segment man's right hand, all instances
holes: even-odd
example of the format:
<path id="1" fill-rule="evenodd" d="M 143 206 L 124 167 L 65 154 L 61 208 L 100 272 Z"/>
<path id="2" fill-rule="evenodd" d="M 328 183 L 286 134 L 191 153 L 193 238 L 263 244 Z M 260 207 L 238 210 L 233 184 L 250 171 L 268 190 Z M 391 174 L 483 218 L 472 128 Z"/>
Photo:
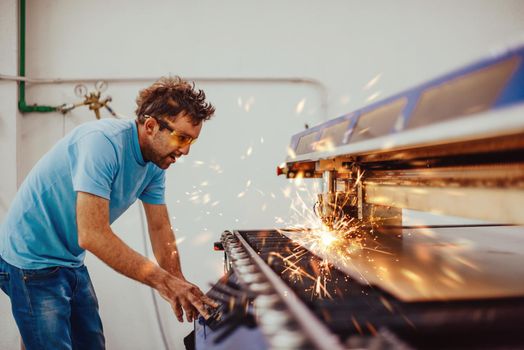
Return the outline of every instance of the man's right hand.
<path id="1" fill-rule="evenodd" d="M 167 273 L 155 287 L 163 298 L 167 300 L 171 305 L 179 322 L 183 322 L 183 313 L 185 312 L 187 321 L 190 322 L 197 318 L 198 314 L 202 315 L 206 320 L 209 316 L 209 313 L 206 308 L 206 305 L 214 308 L 218 306 L 216 302 L 204 295 L 200 289 L 195 285 L 181 278 L 174 277 L 173 275 Z"/>

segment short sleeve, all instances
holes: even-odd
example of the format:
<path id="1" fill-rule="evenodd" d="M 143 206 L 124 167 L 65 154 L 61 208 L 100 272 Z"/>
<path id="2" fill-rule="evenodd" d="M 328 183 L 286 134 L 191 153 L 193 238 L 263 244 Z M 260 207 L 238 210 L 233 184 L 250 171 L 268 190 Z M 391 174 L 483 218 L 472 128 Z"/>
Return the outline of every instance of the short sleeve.
<path id="1" fill-rule="evenodd" d="M 144 202 L 150 204 L 165 204 L 165 170 L 158 170 L 152 178 L 150 182 L 145 188 L 141 194 L 139 198 Z"/>
<path id="2" fill-rule="evenodd" d="M 113 181 L 118 169 L 117 155 L 113 145 L 107 137 L 102 132 L 93 132 L 83 136 L 69 147 L 70 165 L 73 184 L 73 189 L 77 192 L 87 192 L 104 198 L 109 200 Z"/>

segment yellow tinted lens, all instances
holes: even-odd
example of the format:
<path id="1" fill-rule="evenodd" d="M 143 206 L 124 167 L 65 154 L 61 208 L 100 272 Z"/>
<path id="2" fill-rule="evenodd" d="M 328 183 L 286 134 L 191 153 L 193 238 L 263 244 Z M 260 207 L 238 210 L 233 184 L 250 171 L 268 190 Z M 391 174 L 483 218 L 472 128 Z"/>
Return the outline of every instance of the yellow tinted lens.
<path id="1" fill-rule="evenodd" d="M 184 135 L 178 135 L 178 141 L 181 145 L 185 146 L 189 144 L 191 140 L 192 139 Z"/>
<path id="2" fill-rule="evenodd" d="M 183 147 L 189 144 L 192 144 L 195 140 L 188 136 L 187 135 L 179 134 L 175 131 L 171 133 L 173 140 L 181 147 Z"/>

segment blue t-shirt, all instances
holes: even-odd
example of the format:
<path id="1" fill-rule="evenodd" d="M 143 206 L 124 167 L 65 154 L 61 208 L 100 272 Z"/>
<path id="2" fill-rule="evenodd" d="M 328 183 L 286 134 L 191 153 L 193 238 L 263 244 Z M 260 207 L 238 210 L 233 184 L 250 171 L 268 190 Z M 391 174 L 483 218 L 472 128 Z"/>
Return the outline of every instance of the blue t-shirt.
<path id="1" fill-rule="evenodd" d="M 36 269 L 59 265 L 60 266 L 77 267 L 83 264 L 85 250 L 79 247 L 76 220 L 76 200 L 78 191 L 87 192 L 109 200 L 111 224 L 138 198 L 147 203 L 154 204 L 164 204 L 165 180 L 165 171 L 150 162 L 145 162 L 140 149 L 136 123 L 131 120 L 105 119 L 82 124 L 61 140 L 35 165 L 19 189 L 0 229 L 0 256 L 7 262 L 17 267 L 27 269 Z"/>

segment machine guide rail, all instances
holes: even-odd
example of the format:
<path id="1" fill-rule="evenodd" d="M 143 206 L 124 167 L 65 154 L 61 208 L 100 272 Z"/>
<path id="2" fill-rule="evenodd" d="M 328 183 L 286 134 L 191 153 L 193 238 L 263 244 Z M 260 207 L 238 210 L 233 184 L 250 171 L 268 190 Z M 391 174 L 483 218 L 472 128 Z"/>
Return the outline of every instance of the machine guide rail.
<path id="1" fill-rule="evenodd" d="M 331 350 L 344 349 L 338 338 L 327 329 L 298 298 L 294 292 L 289 288 L 261 258 L 245 240 L 238 231 L 225 231 L 221 239 L 225 249 L 229 264 L 234 271 L 238 272 L 240 277 L 250 290 L 259 294 L 255 301 L 259 324 L 268 338 L 270 348 L 313 348 L 323 350 Z"/>

